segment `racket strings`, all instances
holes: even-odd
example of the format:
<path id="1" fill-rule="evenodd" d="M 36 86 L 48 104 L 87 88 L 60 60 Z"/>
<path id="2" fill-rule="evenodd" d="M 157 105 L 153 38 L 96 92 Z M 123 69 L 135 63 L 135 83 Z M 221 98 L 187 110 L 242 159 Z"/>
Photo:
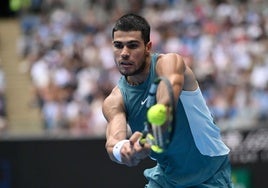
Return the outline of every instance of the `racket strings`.
<path id="1" fill-rule="evenodd" d="M 149 89 L 149 93 L 148 98 L 146 105 L 147 109 L 148 109 L 155 104 L 156 104 L 157 100 L 156 101 L 157 90 L 160 82 L 162 81 L 164 82 L 162 83 L 166 85 L 166 89 L 168 92 L 168 96 L 169 100 L 167 106 L 168 110 L 167 117 L 168 115 L 167 120 L 163 125 L 159 126 L 152 125 L 147 121 L 145 124 L 145 130 L 144 128 L 142 139 L 141 138 L 140 143 L 142 146 L 146 142 L 150 144 L 153 151 L 157 153 L 161 153 L 165 151 L 167 148 L 172 138 L 172 137 L 175 115 L 174 108 L 175 110 L 175 102 L 172 85 L 171 84 L 167 78 L 163 77 L 157 77 L 154 82 Z"/>
<path id="2" fill-rule="evenodd" d="M 156 141 L 155 145 L 157 145 L 161 148 L 165 147 L 164 146 L 163 136 L 162 136 L 163 134 L 161 126 L 152 126 L 153 131 L 153 135 L 155 135 L 155 143 Z"/>

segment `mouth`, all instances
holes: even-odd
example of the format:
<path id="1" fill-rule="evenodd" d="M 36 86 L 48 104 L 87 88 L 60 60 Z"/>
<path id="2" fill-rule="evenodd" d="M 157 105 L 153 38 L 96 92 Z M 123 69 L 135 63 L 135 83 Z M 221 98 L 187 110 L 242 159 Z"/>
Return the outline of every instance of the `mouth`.
<path id="1" fill-rule="evenodd" d="M 120 62 L 119 65 L 123 67 L 129 67 L 133 65 L 133 63 L 124 61 L 125 62 Z"/>

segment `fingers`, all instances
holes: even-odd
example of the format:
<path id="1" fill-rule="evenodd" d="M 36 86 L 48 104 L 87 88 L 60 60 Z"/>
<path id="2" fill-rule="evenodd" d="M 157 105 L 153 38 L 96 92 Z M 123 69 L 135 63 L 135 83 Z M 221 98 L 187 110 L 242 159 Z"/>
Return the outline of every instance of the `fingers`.
<path id="1" fill-rule="evenodd" d="M 131 166 L 135 166 L 138 165 L 141 160 L 141 158 L 138 158 L 136 152 L 138 152 L 134 149 L 134 145 L 130 143 L 126 143 L 124 147 L 122 148 L 121 152 L 122 160 L 124 164 L 131 167 Z"/>
<path id="2" fill-rule="evenodd" d="M 129 139 L 130 143 L 133 145 L 141 138 L 142 134 L 141 132 L 135 132 Z"/>
<path id="3" fill-rule="evenodd" d="M 145 138 L 141 140 L 143 134 L 140 132 L 135 132 L 130 138 L 130 140 L 129 138 L 130 143 L 133 147 L 136 152 L 141 152 L 142 150 L 142 152 L 147 154 L 147 156 L 150 150 L 151 146 L 148 142 L 147 144 L 146 138 Z"/>
<path id="4" fill-rule="evenodd" d="M 139 143 L 140 137 L 141 139 L 142 133 L 140 132 L 136 132 L 129 138 L 129 142 L 124 144 L 124 146 L 121 151 L 122 159 L 123 163 L 127 165 L 128 166 L 135 166 L 139 164 L 141 160 L 145 158 L 149 155 L 150 151 L 150 147 L 142 147 Z M 147 146 L 147 144 L 144 145 Z"/>

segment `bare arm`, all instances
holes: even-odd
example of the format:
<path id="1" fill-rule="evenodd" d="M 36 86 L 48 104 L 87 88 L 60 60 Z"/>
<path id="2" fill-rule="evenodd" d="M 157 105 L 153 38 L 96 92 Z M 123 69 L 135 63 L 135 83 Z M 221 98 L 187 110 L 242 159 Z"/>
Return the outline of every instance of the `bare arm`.
<path id="1" fill-rule="evenodd" d="M 125 111 L 122 96 L 120 90 L 116 87 L 112 92 L 105 100 L 103 104 L 103 112 L 104 116 L 108 122 L 106 132 L 106 149 L 112 161 L 118 162 L 113 154 L 113 149 L 116 144 L 121 141 L 128 138 L 127 137 L 128 130 Z M 133 166 L 137 165 L 140 161 L 148 156 L 150 150 L 149 147 L 141 147 L 138 142 L 138 141 L 141 136 L 141 132 L 136 132 L 129 138 L 129 142 L 124 143 L 120 152 L 122 160 L 122 163 L 128 166 Z"/>
<path id="2" fill-rule="evenodd" d="M 177 54 L 173 53 L 169 53 L 169 54 L 160 55 L 157 64 L 156 71 L 159 76 L 163 76 L 167 77 L 170 81 L 173 87 L 174 97 L 175 95 L 175 100 L 177 100 L 182 90 L 188 90 L 186 91 L 195 90 L 197 87 L 197 83 L 195 78 L 192 72 L 189 67 L 186 66 L 182 58 L 182 57 Z M 158 103 L 161 103 L 166 104 L 167 100 L 166 96 L 168 96 L 163 88 L 160 84 L 159 88 L 159 92 L 158 90 L 159 95 L 157 97 Z"/>
<path id="3" fill-rule="evenodd" d="M 112 153 L 113 148 L 115 144 L 121 140 L 126 139 L 127 135 L 127 126 L 126 117 L 124 111 L 123 101 L 121 95 L 121 94 L 118 88 L 114 88 L 110 95 L 104 100 L 102 108 L 104 117 L 105 117 L 108 123 L 107 122 L 106 137 L 106 148 L 108 153 L 110 157 L 113 161 L 116 161 Z"/>

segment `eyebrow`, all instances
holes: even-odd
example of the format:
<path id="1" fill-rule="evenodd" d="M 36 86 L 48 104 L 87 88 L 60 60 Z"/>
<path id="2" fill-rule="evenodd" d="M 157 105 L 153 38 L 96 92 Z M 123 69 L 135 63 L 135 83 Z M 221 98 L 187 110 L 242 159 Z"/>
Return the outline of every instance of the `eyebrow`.
<path id="1" fill-rule="evenodd" d="M 136 40 L 133 40 L 125 42 L 119 41 L 113 41 L 114 45 L 116 43 L 120 43 L 125 45 L 133 43 L 140 43 L 140 41 Z"/>

